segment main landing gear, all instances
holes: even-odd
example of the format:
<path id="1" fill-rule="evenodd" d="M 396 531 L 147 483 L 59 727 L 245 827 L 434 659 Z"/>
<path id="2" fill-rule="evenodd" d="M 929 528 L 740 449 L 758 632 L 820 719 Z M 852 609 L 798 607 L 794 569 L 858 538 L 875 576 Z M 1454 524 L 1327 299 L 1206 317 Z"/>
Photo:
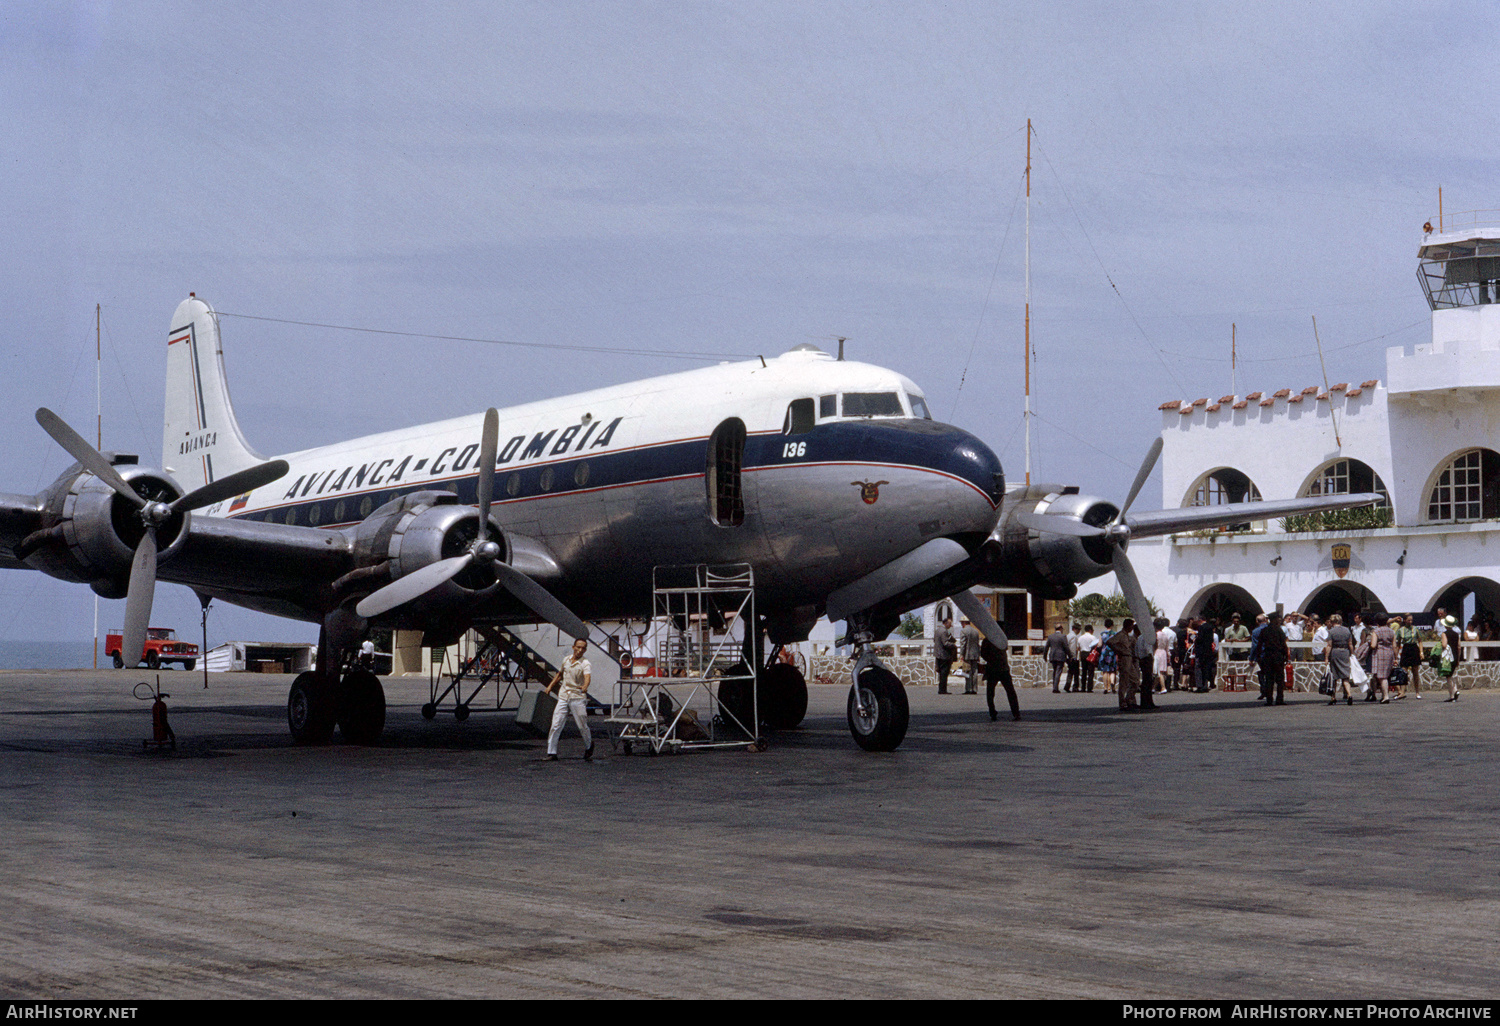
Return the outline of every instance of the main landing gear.
<path id="1" fill-rule="evenodd" d="M 759 681 L 762 719 L 772 728 L 778 730 L 788 730 L 797 727 L 806 715 L 808 700 L 807 686 L 804 676 L 796 666 L 778 661 L 773 654 L 770 664 L 762 670 Z"/>
<path id="2" fill-rule="evenodd" d="M 296 743 L 306 745 L 322 745 L 330 743 L 336 725 L 345 740 L 355 744 L 368 745 L 376 743 L 383 731 L 386 709 L 383 689 L 378 678 L 368 670 L 355 668 L 348 671 L 341 680 L 333 681 L 316 672 L 304 672 L 295 679 L 289 692 L 287 710 L 289 728 Z"/>

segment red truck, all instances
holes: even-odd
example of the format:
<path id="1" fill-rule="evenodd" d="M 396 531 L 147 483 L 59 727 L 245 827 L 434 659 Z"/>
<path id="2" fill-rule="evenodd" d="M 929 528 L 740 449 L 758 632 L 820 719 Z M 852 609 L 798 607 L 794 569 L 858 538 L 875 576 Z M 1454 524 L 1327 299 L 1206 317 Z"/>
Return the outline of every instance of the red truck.
<path id="1" fill-rule="evenodd" d="M 148 668 L 155 669 L 167 663 L 180 663 L 185 671 L 194 670 L 198 656 L 198 645 L 191 643 L 178 641 L 174 630 L 165 628 L 148 628 L 144 649 L 144 658 Z M 106 634 L 105 656 L 112 657 L 117 669 L 126 666 L 121 654 L 123 638 L 122 631 L 114 630 Z"/>

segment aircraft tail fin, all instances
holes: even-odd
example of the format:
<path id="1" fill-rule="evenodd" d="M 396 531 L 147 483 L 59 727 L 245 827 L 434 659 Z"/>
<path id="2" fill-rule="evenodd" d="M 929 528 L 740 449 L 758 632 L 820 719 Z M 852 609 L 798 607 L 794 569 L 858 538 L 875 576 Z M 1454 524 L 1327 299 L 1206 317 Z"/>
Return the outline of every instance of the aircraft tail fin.
<path id="1" fill-rule="evenodd" d="M 230 398 L 224 366 L 217 314 L 207 303 L 191 295 L 178 306 L 172 318 L 168 341 L 163 452 L 163 466 L 189 491 L 262 462 L 266 459 L 250 447 L 239 428 Z"/>

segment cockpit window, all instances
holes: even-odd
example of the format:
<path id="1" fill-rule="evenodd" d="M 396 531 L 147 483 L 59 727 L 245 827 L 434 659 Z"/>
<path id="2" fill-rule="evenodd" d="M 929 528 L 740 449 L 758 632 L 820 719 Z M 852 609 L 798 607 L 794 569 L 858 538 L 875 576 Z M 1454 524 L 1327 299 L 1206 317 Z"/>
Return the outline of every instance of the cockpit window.
<path id="1" fill-rule="evenodd" d="M 822 395 L 819 400 L 819 418 L 829 418 L 836 417 L 838 412 L 837 405 L 837 395 Z"/>
<path id="2" fill-rule="evenodd" d="M 789 435 L 801 434 L 812 430 L 815 424 L 814 411 L 814 401 L 810 398 L 805 398 L 792 401 L 789 405 L 784 423 L 783 433 Z"/>
<path id="3" fill-rule="evenodd" d="M 843 393 L 843 417 L 905 417 L 898 392 L 871 392 L 869 393 Z"/>
<path id="4" fill-rule="evenodd" d="M 908 393 L 908 399 L 914 416 L 922 419 L 931 420 L 932 418 L 927 406 L 923 397 Z"/>

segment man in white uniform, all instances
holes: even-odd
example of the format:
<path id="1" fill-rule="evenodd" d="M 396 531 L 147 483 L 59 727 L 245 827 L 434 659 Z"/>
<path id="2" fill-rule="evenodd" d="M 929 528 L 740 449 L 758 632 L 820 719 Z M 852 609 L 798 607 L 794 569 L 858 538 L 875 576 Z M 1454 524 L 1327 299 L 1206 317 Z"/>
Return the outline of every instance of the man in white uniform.
<path id="1" fill-rule="evenodd" d="M 558 703 L 554 712 L 548 739 L 547 756 L 548 761 L 556 761 L 559 741 L 567 718 L 570 712 L 585 744 L 584 761 L 592 761 L 593 744 L 587 720 L 587 695 L 591 680 L 591 664 L 585 657 L 587 642 L 583 639 L 576 639 L 570 656 L 564 659 L 562 666 L 546 689 L 548 693 L 561 684 Z"/>

